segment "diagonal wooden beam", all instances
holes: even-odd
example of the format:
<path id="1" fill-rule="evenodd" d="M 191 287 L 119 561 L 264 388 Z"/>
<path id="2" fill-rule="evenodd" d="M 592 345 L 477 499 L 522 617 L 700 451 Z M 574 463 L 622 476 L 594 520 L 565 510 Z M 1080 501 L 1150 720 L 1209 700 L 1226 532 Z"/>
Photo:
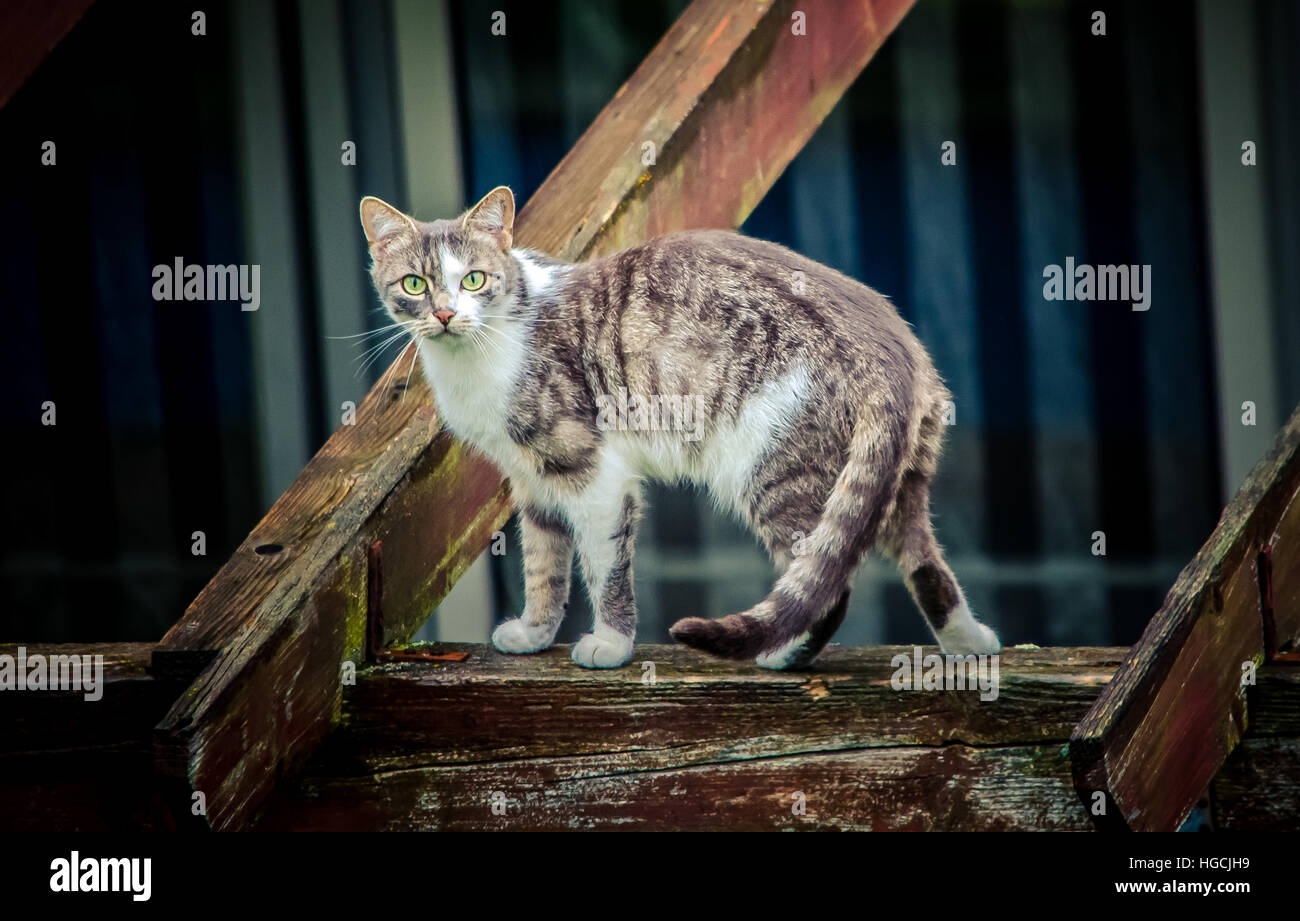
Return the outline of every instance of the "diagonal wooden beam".
<path id="1" fill-rule="evenodd" d="M 277 775 L 315 745 L 338 714 L 341 662 L 361 660 L 366 644 L 386 645 L 409 637 L 509 515 L 508 490 L 498 470 L 439 432 L 428 389 L 417 373 L 404 391 L 408 354 L 359 407 L 357 423 L 337 431 L 160 643 L 153 657 L 156 672 L 195 681 L 156 730 L 158 764 L 206 795 L 209 822 L 216 828 L 240 828 L 273 785 Z M 734 227 L 743 221 L 909 8 L 912 0 L 802 0 L 797 4 L 696 0 L 671 28 L 521 212 L 516 226 L 518 243 L 574 260 L 660 232 L 699 226 Z"/>
<path id="2" fill-rule="evenodd" d="M 1300 548 L 1300 411 L 1298 407 L 1266 456 L 1260 460 L 1224 512 L 1209 540 L 1180 574 L 1161 607 L 1098 700 L 1072 734 L 1070 749 L 1075 787 L 1099 827 L 1173 831 L 1179 827 L 1246 730 L 1248 676 L 1267 659 L 1276 658 L 1300 638 Z"/>

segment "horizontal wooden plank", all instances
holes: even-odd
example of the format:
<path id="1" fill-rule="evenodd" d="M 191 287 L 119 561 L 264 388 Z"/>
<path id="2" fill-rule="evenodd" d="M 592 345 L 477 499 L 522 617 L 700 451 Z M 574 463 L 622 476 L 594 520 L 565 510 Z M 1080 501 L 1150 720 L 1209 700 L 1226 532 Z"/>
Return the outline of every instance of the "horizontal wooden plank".
<path id="1" fill-rule="evenodd" d="M 810 673 L 776 672 L 718 660 L 679 646 L 639 646 L 635 669 L 592 671 L 574 667 L 563 646 L 528 657 L 503 656 L 487 646 L 437 644 L 421 648 L 446 659 L 368 667 L 345 696 L 346 719 L 293 783 L 277 792 L 264 820 L 268 827 L 443 828 L 493 827 L 478 806 L 489 778 L 529 804 L 508 828 L 603 827 L 628 823 L 646 828 L 783 827 L 781 812 L 771 812 L 766 796 L 736 793 L 764 782 L 773 790 L 798 778 L 832 800 L 810 827 L 1077 827 L 1088 822 L 1069 784 L 1065 747 L 1071 731 L 1124 656 L 1123 648 L 1009 650 L 1000 657 L 996 698 L 982 701 L 979 691 L 896 691 L 894 655 L 914 655 L 915 647 L 829 648 Z M 981 813 L 986 785 L 1001 785 L 1000 815 Z M 655 797 L 678 787 L 694 791 L 670 806 Z M 888 784 L 894 783 L 894 812 L 886 810 Z M 708 805 L 721 796 L 728 809 Z"/>
<path id="2" fill-rule="evenodd" d="M 383 620 L 374 631 L 380 643 L 403 640 L 485 544 L 505 514 L 507 500 L 500 474 L 478 456 L 439 442 L 428 387 L 417 373 L 408 388 L 376 386 L 358 409 L 357 424 L 337 431 L 165 638 L 154 658 L 160 673 L 199 677 L 158 728 L 158 761 L 197 789 L 221 789 L 208 816 L 215 827 L 238 827 L 278 774 L 317 741 L 339 704 L 338 670 L 324 667 L 323 658 L 296 674 L 287 648 L 316 649 L 321 657 L 358 657 L 365 644 L 369 615 Z M 517 242 L 572 260 L 591 252 L 595 239 L 628 240 L 651 229 L 668 231 L 693 226 L 734 226 L 744 218 L 901 16 L 909 0 L 878 0 L 846 8 L 816 0 L 808 37 L 790 30 L 791 3 L 735 5 L 724 0 L 695 0 L 520 214 L 516 226 Z M 697 154 L 711 171 L 702 189 L 682 184 L 681 173 Z M 670 157 L 671 170 L 643 167 L 643 142 Z M 736 117 L 740 100 L 750 115 L 764 105 L 785 115 L 762 123 Z M 438 482 L 454 482 L 471 501 L 450 501 Z M 647 224 L 638 204 L 653 200 L 658 218 Z M 776 77 L 764 63 L 772 60 L 793 71 Z M 370 584 L 372 568 L 383 584 Z M 370 597 L 383 609 L 368 611 Z M 647 198 L 660 183 L 666 191 Z"/>
<path id="3" fill-rule="evenodd" d="M 103 691 L 98 700 L 87 700 L 83 691 L 13 690 L 0 693 L 0 831 L 116 831 L 153 828 L 160 813 L 151 750 L 152 730 L 183 686 L 155 679 L 146 672 L 152 644 L 116 643 L 108 644 L 0 644 L 0 655 L 17 657 L 20 645 L 28 656 L 103 655 Z"/>
<path id="4" fill-rule="evenodd" d="M 44 751 L 84 750 L 121 745 L 128 738 L 147 740 L 153 727 L 180 688 L 154 679 L 147 671 L 152 643 L 64 644 L 0 644 L 0 656 L 18 657 L 20 648 L 29 661 L 36 655 L 46 658 L 74 656 L 102 656 L 103 672 L 99 700 L 88 700 L 83 690 L 11 690 L 0 693 L 0 757 Z"/>
<path id="5" fill-rule="evenodd" d="M 1076 786 L 1086 801 L 1098 790 L 1107 794 L 1107 809 L 1098 824 L 1144 830 L 1174 830 L 1182 823 L 1245 730 L 1246 711 L 1242 673 L 1244 663 L 1262 664 L 1265 656 L 1264 617 L 1261 608 L 1260 552 L 1267 546 L 1300 483 L 1300 407 L 1221 516 L 1214 533 L 1180 575 L 1140 639 L 1074 735 L 1071 746 Z"/>
<path id="6" fill-rule="evenodd" d="M 1300 738 L 1246 738 L 1229 756 L 1212 785 L 1212 803 L 1215 827 L 1226 831 L 1277 831 L 1294 832 L 1300 828 L 1300 753 Z"/>
<path id="7" fill-rule="evenodd" d="M 893 690 L 891 658 L 913 647 L 829 648 L 813 672 L 783 673 L 717 660 L 683 647 L 663 645 L 638 646 L 635 668 L 599 673 L 574 667 L 563 646 L 529 657 L 506 656 L 487 646 L 439 643 L 429 647 L 436 654 L 465 653 L 463 662 L 413 662 L 367 669 L 347 695 L 347 724 L 330 743 L 331 764 L 354 763 L 356 771 L 379 772 L 424 765 L 562 756 L 656 751 L 676 766 L 702 760 L 767 756 L 800 749 L 903 745 L 1064 743 L 1123 657 L 1123 648 L 1011 650 L 1001 657 L 996 700 L 982 701 L 977 693 L 908 692 Z M 645 683 L 647 663 L 653 663 L 654 683 Z"/>
<path id="8" fill-rule="evenodd" d="M 1091 824 L 1072 790 L 1067 756 L 1060 745 L 1011 748 L 899 747 L 786 755 L 664 770 L 642 770 L 637 763 L 611 756 L 527 760 L 523 762 L 413 768 L 388 774 L 346 778 L 307 778 L 294 794 L 275 801 L 256 827 L 263 830 L 469 830 L 536 831 L 606 830 L 743 831 L 782 830 L 1090 830 Z"/>
<path id="9" fill-rule="evenodd" d="M 1300 738 L 1300 666 L 1289 664 L 1267 665 L 1258 671 L 1255 685 L 1247 688 L 1248 738 L 1281 737 Z"/>

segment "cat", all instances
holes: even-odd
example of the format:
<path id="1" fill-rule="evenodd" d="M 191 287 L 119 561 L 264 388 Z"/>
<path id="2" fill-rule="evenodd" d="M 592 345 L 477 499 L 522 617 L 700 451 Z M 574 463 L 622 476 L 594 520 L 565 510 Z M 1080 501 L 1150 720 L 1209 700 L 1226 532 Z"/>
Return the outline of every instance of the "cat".
<path id="1" fill-rule="evenodd" d="M 941 449 L 943 405 L 950 397 L 925 350 L 886 296 L 784 247 L 727 231 L 701 230 L 669 234 L 589 262 L 570 264 L 513 245 L 515 202 L 510 189 L 499 186 L 457 219 L 420 222 L 373 196 L 362 199 L 359 212 L 372 257 L 371 278 L 387 311 L 413 338 L 444 424 L 508 475 L 521 523 L 525 593 L 523 614 L 496 626 L 491 641 L 503 653 L 528 654 L 551 647 L 566 609 L 574 549 L 595 609 L 594 628 L 570 647 L 573 662 L 591 668 L 622 667 L 632 656 L 636 622 L 632 562 L 643 478 L 702 485 L 718 505 L 748 524 L 782 573 L 768 595 L 750 610 L 717 619 L 686 617 L 669 628 L 673 638 L 699 650 L 776 669 L 807 667 L 820 653 L 844 618 L 853 572 L 873 545 L 897 561 L 911 594 L 946 654 L 992 654 L 1001 648 L 995 632 L 974 617 L 932 533 L 928 495 Z M 689 429 L 669 411 L 646 424 L 646 405 L 701 408 Z"/>

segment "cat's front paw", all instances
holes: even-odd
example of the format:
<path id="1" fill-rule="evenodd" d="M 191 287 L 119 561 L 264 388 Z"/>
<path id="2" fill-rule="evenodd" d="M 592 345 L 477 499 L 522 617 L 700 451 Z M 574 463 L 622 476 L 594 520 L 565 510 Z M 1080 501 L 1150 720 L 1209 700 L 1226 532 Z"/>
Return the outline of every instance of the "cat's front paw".
<path id="1" fill-rule="evenodd" d="M 588 668 L 615 668 L 626 664 L 632 656 L 634 642 L 633 638 L 611 632 L 600 635 L 593 633 L 583 635 L 571 648 L 571 659 L 579 665 Z"/>
<path id="2" fill-rule="evenodd" d="M 502 623 L 492 633 L 492 644 L 501 652 L 511 654 L 525 654 L 537 652 L 550 647 L 553 643 L 556 630 L 550 626 L 530 624 L 522 618 L 513 618 Z"/>
<path id="3" fill-rule="evenodd" d="M 985 624 L 972 619 L 965 623 L 952 624 L 937 633 L 942 653 L 949 655 L 990 655 L 998 653 L 1001 648 L 1001 643 L 995 632 Z"/>

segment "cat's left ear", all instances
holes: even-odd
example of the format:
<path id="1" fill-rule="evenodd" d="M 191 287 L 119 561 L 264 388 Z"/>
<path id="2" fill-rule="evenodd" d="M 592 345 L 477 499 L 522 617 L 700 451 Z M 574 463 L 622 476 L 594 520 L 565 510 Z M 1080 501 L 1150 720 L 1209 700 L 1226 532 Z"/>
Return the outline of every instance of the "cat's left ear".
<path id="1" fill-rule="evenodd" d="M 491 191 L 477 204 L 466 212 L 461 221 L 463 226 L 476 228 L 492 234 L 497 240 L 502 250 L 507 251 L 511 248 L 513 240 L 513 226 L 515 214 L 515 200 L 512 192 L 508 187 L 500 186 Z"/>

